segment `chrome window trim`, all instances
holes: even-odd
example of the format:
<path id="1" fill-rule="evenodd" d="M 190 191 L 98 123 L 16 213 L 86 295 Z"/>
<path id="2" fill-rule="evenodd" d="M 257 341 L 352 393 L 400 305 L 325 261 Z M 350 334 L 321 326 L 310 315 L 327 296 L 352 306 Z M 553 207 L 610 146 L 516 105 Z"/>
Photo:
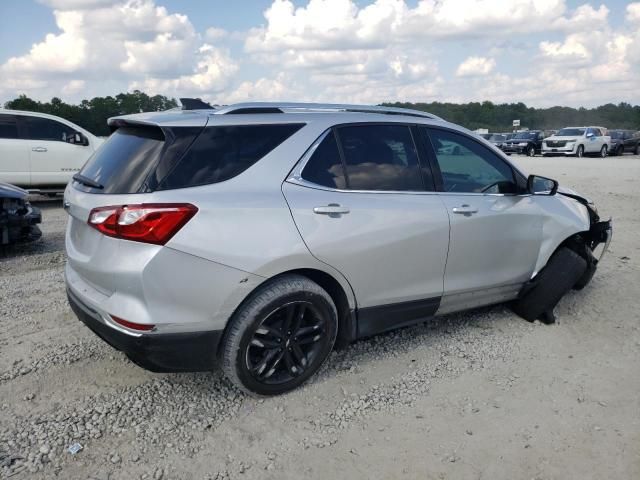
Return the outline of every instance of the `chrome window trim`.
<path id="1" fill-rule="evenodd" d="M 445 192 L 421 190 L 412 191 L 376 190 L 341 189 L 328 187 L 311 182 L 302 178 L 301 174 L 310 159 L 320 144 L 328 135 L 333 133 L 333 127 L 330 127 L 321 134 L 311 145 L 298 161 L 285 181 L 288 183 L 310 188 L 331 192 L 340 193 L 377 194 L 393 194 L 426 195 L 444 195 L 498 197 L 514 197 L 519 196 L 524 197 L 531 194 L 514 194 L 492 193 L 470 192 Z M 505 162 L 510 166 L 510 162 Z"/>

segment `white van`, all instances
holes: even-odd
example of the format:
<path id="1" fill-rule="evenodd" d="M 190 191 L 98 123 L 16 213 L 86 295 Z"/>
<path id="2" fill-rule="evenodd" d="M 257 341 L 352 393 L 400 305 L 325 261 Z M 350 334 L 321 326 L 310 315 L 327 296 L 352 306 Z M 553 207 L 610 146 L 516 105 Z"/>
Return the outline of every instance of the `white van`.
<path id="1" fill-rule="evenodd" d="M 80 170 L 86 161 L 103 141 L 77 125 L 62 118 L 42 113 L 0 109 L 0 181 L 20 186 L 30 191 L 48 193 L 62 191 L 73 175 Z"/>

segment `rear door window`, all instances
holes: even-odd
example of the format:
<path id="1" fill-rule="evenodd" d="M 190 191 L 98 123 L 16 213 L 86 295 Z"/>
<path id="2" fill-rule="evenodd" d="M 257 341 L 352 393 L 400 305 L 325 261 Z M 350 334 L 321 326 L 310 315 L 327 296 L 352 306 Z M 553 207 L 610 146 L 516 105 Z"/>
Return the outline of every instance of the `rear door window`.
<path id="1" fill-rule="evenodd" d="M 424 185 L 418 159 L 417 153 L 409 127 L 405 125 L 358 125 L 341 127 L 337 129 L 344 160 L 349 188 L 355 190 L 394 191 L 424 191 Z"/>
<path id="2" fill-rule="evenodd" d="M 342 189 L 346 189 L 346 182 L 343 165 L 335 136 L 333 131 L 329 131 L 325 137 L 317 147 L 302 171 L 301 176 L 304 179 L 315 184 L 331 188 Z"/>
<path id="3" fill-rule="evenodd" d="M 0 138 L 9 139 L 17 139 L 18 135 L 17 118 L 13 115 L 0 114 Z"/>

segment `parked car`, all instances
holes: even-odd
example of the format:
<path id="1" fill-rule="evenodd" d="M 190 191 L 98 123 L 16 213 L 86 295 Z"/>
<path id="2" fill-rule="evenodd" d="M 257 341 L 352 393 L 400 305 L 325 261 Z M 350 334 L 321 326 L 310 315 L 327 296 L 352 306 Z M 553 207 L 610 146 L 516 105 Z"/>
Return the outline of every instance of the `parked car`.
<path id="1" fill-rule="evenodd" d="M 217 362 L 239 389 L 259 395 L 280 394 L 299 386 L 317 371 L 336 343 L 341 344 L 447 313 L 513 300 L 515 311 L 525 318 L 553 322 L 553 308 L 566 291 L 586 285 L 597 268 L 596 246 L 610 238 L 611 222 L 601 221 L 592 203 L 554 181 L 525 173 L 474 133 L 421 111 L 376 107 L 340 105 L 251 103 L 228 106 L 215 111 L 196 110 L 171 113 L 147 113 L 109 119 L 115 132 L 66 187 L 64 205 L 70 216 L 66 236 L 67 261 L 65 275 L 69 302 L 80 320 L 110 344 L 126 353 L 133 361 L 153 371 L 210 370 Z"/>
<path id="2" fill-rule="evenodd" d="M 3 246 L 14 243 L 22 243 L 38 240 L 41 236 L 41 232 L 38 226 L 41 221 L 41 214 L 39 210 L 31 205 L 27 200 L 28 192 L 16 186 L 0 182 L 0 246 Z"/>
<path id="3" fill-rule="evenodd" d="M 499 148 L 503 148 L 502 147 L 507 139 L 507 136 L 504 134 L 495 134 L 495 133 L 490 135 L 490 136 L 487 140 L 494 145 Z"/>
<path id="4" fill-rule="evenodd" d="M 103 141 L 84 129 L 64 119 L 51 115 L 41 113 L 0 109 L 0 181 L 7 182 L 35 192 L 48 193 L 63 191 L 73 174 L 78 172 L 86 161 Z"/>
<path id="5" fill-rule="evenodd" d="M 615 155 L 621 155 L 628 151 L 636 155 L 640 154 L 640 132 L 636 132 L 632 130 L 609 130 L 609 135 L 611 138 L 610 154 Z"/>
<path id="6" fill-rule="evenodd" d="M 544 139 L 542 150 L 543 155 L 572 155 L 578 157 L 582 157 L 587 154 L 596 154 L 603 158 L 608 155 L 611 139 L 607 134 L 607 130 L 602 127 L 595 127 L 567 127 L 560 130 L 556 134 Z"/>
<path id="7" fill-rule="evenodd" d="M 544 136 L 542 131 L 536 130 L 530 130 L 528 131 L 518 132 L 511 139 L 504 142 L 502 150 L 508 154 L 516 153 L 521 154 L 525 154 L 528 156 L 533 156 L 537 153 L 541 153 L 542 140 Z"/>

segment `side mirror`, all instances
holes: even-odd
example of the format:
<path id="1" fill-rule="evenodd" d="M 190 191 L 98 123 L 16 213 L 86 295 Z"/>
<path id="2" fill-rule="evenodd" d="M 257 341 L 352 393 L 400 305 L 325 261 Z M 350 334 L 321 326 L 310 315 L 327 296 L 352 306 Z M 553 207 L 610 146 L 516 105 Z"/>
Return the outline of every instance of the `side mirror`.
<path id="1" fill-rule="evenodd" d="M 88 146 L 89 144 L 87 137 L 82 134 L 78 132 L 75 132 L 73 136 L 73 144 Z"/>
<path id="2" fill-rule="evenodd" d="M 591 132 L 590 132 L 586 134 L 586 137 L 589 138 L 593 137 L 595 135 Z"/>
<path id="3" fill-rule="evenodd" d="M 557 191 L 559 184 L 557 181 L 549 178 L 536 175 L 530 175 L 527 180 L 527 190 L 529 194 L 536 195 L 555 195 Z"/>

